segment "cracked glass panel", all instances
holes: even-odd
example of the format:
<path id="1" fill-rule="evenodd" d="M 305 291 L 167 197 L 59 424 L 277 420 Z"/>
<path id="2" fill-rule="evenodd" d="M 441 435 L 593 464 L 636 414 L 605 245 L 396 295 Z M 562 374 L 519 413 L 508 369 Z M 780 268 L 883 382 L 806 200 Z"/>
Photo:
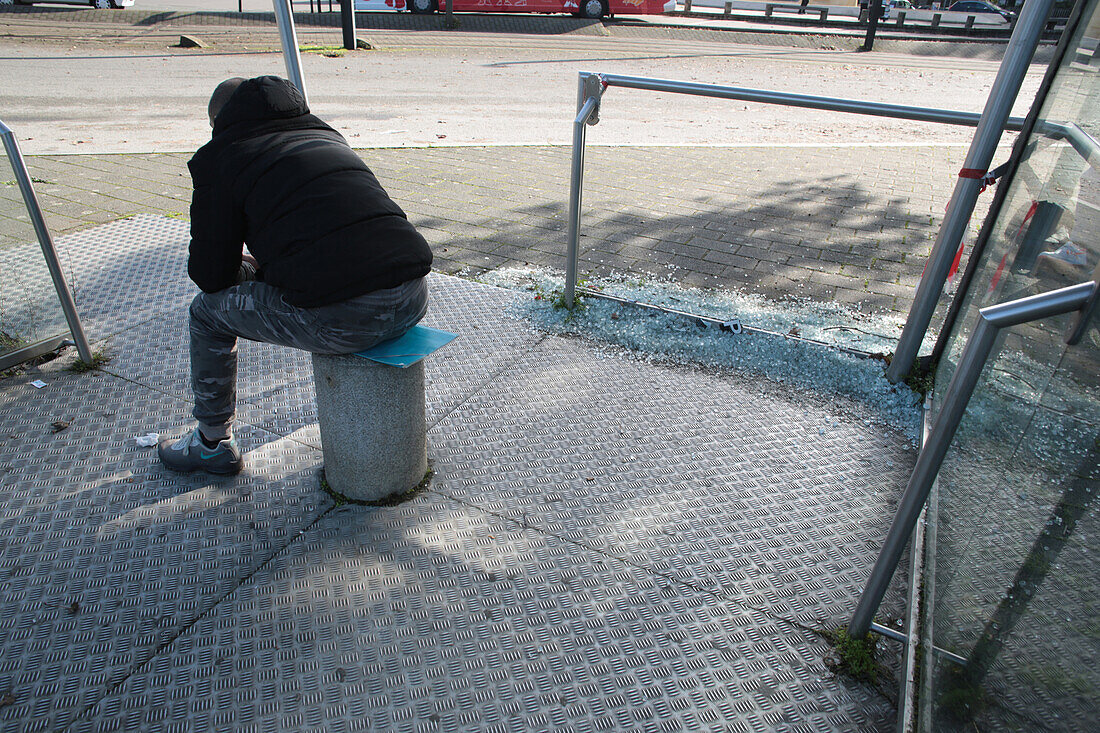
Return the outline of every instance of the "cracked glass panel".
<path id="1" fill-rule="evenodd" d="M 924 647 L 935 649 L 924 665 L 921 728 L 925 730 L 1091 730 L 1100 711 L 1100 607 L 1096 558 L 1100 543 L 1097 457 L 1100 452 L 1100 330 L 1094 314 L 1078 344 L 1068 345 L 1065 338 L 1080 316 L 1069 314 L 1002 330 L 939 476 L 937 492 L 930 508 L 931 528 L 925 575 Z M 1100 176 L 1094 167 L 1100 127 L 1100 23 L 1096 0 L 1091 0 L 1056 72 L 1001 209 L 936 377 L 936 395 L 942 399 L 977 320 L 978 309 L 1098 279 L 1100 270 Z"/>

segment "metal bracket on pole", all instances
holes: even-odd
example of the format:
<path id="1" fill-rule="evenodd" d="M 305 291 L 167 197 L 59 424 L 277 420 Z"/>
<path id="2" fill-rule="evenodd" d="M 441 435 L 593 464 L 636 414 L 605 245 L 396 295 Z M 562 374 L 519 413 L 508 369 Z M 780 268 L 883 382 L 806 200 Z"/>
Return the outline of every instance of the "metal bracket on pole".
<path id="1" fill-rule="evenodd" d="M 301 93 L 308 103 L 308 98 L 302 73 L 300 56 L 293 16 L 290 9 L 290 0 L 273 0 L 273 4 L 279 33 L 284 61 L 287 69 L 288 79 Z"/>
<path id="2" fill-rule="evenodd" d="M 596 125 L 599 121 L 600 104 L 604 87 L 602 78 L 597 74 L 591 74 L 583 78 L 583 94 L 584 100 L 593 99 L 594 105 L 587 119 L 587 125 Z"/>

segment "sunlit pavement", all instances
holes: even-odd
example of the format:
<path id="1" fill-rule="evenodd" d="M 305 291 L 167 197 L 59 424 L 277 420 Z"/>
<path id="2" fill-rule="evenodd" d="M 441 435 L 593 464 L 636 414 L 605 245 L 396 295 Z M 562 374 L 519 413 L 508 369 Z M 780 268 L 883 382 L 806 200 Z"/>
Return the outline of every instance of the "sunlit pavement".
<path id="1" fill-rule="evenodd" d="M 564 257 L 566 148 L 547 147 L 368 150 L 360 152 L 431 242 L 438 260 L 427 324 L 460 333 L 460 338 L 428 361 L 429 454 L 434 472 L 427 490 L 398 507 L 372 508 L 338 503 L 320 489 L 321 459 L 308 354 L 265 345 L 242 343 L 238 435 L 248 454 L 243 475 L 228 480 L 168 473 L 135 437 L 181 430 L 188 424 L 186 318 L 193 286 L 186 278 L 188 155 L 34 156 L 28 162 L 90 336 L 111 362 L 85 375 L 69 371 L 71 352 L 0 381 L 0 730 L 618 730 L 893 730 L 895 682 L 886 675 L 877 689 L 834 675 L 822 633 L 848 621 L 914 457 L 907 440 L 853 402 L 705 368 L 663 363 L 598 343 L 540 333 L 523 315 L 528 295 L 453 277 L 509 265 L 561 266 Z M 782 178 L 759 175 L 770 148 L 597 149 L 590 151 L 582 269 L 670 276 L 690 284 L 839 300 L 874 309 L 899 309 L 918 272 L 947 194 L 909 189 L 910 167 L 864 187 L 841 160 L 825 186 L 820 168 L 839 154 L 825 146 L 795 150 Z M 17 238 L 0 242 L 3 267 L 31 288 L 49 288 L 35 245 Z M 931 147 L 890 158 L 882 148 L 845 153 L 918 168 L 956 166 Z M 672 182 L 654 189 L 638 173 L 664 156 Z M 880 616 L 887 621 L 903 612 L 901 573 Z"/>

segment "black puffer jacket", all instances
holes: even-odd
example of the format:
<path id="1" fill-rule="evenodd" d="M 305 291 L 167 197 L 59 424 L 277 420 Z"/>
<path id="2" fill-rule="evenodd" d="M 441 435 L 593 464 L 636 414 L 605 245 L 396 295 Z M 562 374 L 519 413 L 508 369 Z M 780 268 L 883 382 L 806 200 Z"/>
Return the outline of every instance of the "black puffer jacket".
<path id="1" fill-rule="evenodd" d="M 214 120 L 212 140 L 197 151 L 188 164 L 194 184 L 191 212 L 190 277 L 204 292 L 215 292 L 235 284 L 244 242 L 260 265 L 258 278 L 285 291 L 287 301 L 297 306 L 312 307 L 337 302 L 424 276 L 430 271 L 432 256 L 429 246 L 339 133 L 311 114 L 301 93 L 286 80 L 266 75 L 243 82 Z"/>

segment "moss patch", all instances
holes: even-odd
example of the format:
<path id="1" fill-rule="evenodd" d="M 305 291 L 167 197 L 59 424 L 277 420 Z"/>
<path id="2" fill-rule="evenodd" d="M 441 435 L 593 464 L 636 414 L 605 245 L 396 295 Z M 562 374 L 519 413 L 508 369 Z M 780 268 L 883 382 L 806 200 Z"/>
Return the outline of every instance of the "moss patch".
<path id="1" fill-rule="evenodd" d="M 844 674 L 858 681 L 874 684 L 878 677 L 878 666 L 875 658 L 876 640 L 869 632 L 864 639 L 857 639 L 850 636 L 846 629 L 841 628 L 825 633 L 826 637 L 834 647 L 835 654 L 826 660 L 827 665 L 836 672 Z"/>
<path id="2" fill-rule="evenodd" d="M 430 464 L 421 482 L 407 491 L 394 493 L 376 500 L 368 501 L 353 499 L 334 490 L 327 481 L 322 470 L 320 486 L 323 491 L 331 496 L 338 507 L 348 504 L 363 506 L 382 507 L 395 506 L 411 500 L 429 487 L 434 473 Z"/>
<path id="3" fill-rule="evenodd" d="M 907 375 L 903 378 L 903 382 L 912 390 L 920 394 L 922 398 L 927 396 L 934 386 L 936 365 L 932 363 L 930 357 L 925 356 L 915 359 Z"/>
<path id="4" fill-rule="evenodd" d="M 79 358 L 74 361 L 68 368 L 71 371 L 80 374 L 99 369 L 106 365 L 111 361 L 111 357 L 101 351 L 93 352 L 91 361 L 87 362 Z"/>
<path id="5" fill-rule="evenodd" d="M 327 46 L 308 45 L 299 47 L 300 52 L 307 53 L 314 53 L 331 58 L 339 58 L 345 55 L 348 51 L 342 46 Z"/>

